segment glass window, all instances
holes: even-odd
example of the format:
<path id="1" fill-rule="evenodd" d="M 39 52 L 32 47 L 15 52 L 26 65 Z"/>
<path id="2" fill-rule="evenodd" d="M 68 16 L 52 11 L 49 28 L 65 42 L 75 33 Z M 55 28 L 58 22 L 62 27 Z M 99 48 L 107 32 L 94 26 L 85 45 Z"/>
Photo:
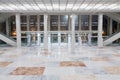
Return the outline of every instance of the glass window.
<path id="1" fill-rule="evenodd" d="M 58 34 L 51 34 L 51 43 L 57 43 L 58 41 Z"/>
<path id="2" fill-rule="evenodd" d="M 75 17 L 75 30 L 79 30 L 79 23 L 78 25 L 79 21 L 79 16 L 77 14 Z"/>
<path id="3" fill-rule="evenodd" d="M 78 42 L 78 34 L 75 34 L 75 42 Z"/>
<path id="4" fill-rule="evenodd" d="M 50 30 L 53 31 L 57 31 L 58 29 L 58 15 L 51 15 L 50 18 Z"/>
<path id="5" fill-rule="evenodd" d="M 117 30 L 117 22 L 113 20 L 113 24 L 112 33 L 115 33 Z"/>
<path id="6" fill-rule="evenodd" d="M 108 17 L 104 15 L 103 18 L 103 30 L 102 35 L 105 36 L 106 36 L 108 32 L 107 28 L 108 30 Z"/>
<path id="7" fill-rule="evenodd" d="M 60 15 L 60 29 L 61 31 L 68 30 L 68 15 Z"/>
<path id="8" fill-rule="evenodd" d="M 61 42 L 66 43 L 68 42 L 68 34 L 61 34 Z"/>
<path id="9" fill-rule="evenodd" d="M 37 31 L 37 23 L 36 25 L 37 21 L 37 16 L 35 15 L 31 15 L 30 18 L 30 31 Z"/>
<path id="10" fill-rule="evenodd" d="M 92 15 L 92 30 L 98 30 L 98 15 Z"/>
<path id="11" fill-rule="evenodd" d="M 89 30 L 89 15 L 82 15 L 81 17 L 81 21 L 82 25 L 81 26 L 81 30 Z"/>
<path id="12" fill-rule="evenodd" d="M 40 15 L 40 31 L 44 31 L 44 15 Z"/>
<path id="13" fill-rule="evenodd" d="M 15 16 L 11 16 L 10 19 L 11 23 L 10 21 L 11 25 L 10 23 L 11 27 L 11 36 L 16 36 L 16 27 Z"/>
<path id="14" fill-rule="evenodd" d="M 21 15 L 21 31 L 27 31 L 27 19 L 26 15 Z"/>

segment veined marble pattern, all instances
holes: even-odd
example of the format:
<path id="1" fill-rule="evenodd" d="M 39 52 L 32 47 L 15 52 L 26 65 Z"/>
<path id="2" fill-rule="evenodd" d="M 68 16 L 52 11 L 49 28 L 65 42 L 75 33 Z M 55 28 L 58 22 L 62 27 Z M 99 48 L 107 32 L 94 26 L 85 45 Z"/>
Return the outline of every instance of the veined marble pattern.
<path id="1" fill-rule="evenodd" d="M 0 67 L 5 67 L 12 63 L 13 62 L 0 62 Z"/>
<path id="2" fill-rule="evenodd" d="M 120 80 L 120 47 L 118 46 L 108 46 L 103 48 L 99 48 L 96 46 L 89 46 L 85 45 L 81 46 L 76 46 L 75 50 L 73 52 L 69 45 L 59 46 L 52 45 L 47 49 L 43 49 L 45 48 L 37 46 L 17 48 L 13 47 L 0 47 L 0 80 Z"/>
<path id="3" fill-rule="evenodd" d="M 60 66 L 63 67 L 67 66 L 66 67 L 68 66 L 69 68 L 70 66 L 77 67 L 77 66 L 81 67 L 85 67 L 86 66 L 83 62 L 77 61 L 62 61 L 64 62 L 60 62 Z"/>
<path id="4" fill-rule="evenodd" d="M 9 74 L 14 75 L 43 75 L 43 73 L 45 68 L 43 67 L 18 67 L 18 68 Z"/>

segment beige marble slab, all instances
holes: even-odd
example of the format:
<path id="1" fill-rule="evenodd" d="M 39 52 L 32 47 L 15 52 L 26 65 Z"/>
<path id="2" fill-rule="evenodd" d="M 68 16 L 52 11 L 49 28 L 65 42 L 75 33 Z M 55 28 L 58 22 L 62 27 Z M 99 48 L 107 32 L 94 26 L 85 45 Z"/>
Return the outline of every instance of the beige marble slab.
<path id="1" fill-rule="evenodd" d="M 94 75 L 68 75 L 70 76 L 66 75 L 64 75 L 60 77 L 61 79 L 59 80 L 97 80 L 97 77 Z"/>
<path id="2" fill-rule="evenodd" d="M 106 67 L 104 68 L 106 72 L 108 72 L 110 74 L 119 74 L 120 76 L 120 66 L 112 66 L 110 67 Z"/>
<path id="3" fill-rule="evenodd" d="M 64 62 L 60 62 L 60 66 L 62 67 L 66 66 L 67 68 L 67 66 L 80 67 L 85 67 L 86 66 L 83 62 L 79 61 L 62 61 Z"/>
<path id="4" fill-rule="evenodd" d="M 0 67 L 5 67 L 12 63 L 13 62 L 0 62 Z"/>
<path id="5" fill-rule="evenodd" d="M 94 57 L 90 60 L 95 61 L 111 61 L 111 59 L 107 57 Z"/>
<path id="6" fill-rule="evenodd" d="M 15 58 L 21 55 L 7 55 L 8 58 Z"/>
<path id="7" fill-rule="evenodd" d="M 13 72 L 9 73 L 12 75 L 43 75 L 43 74 L 45 67 L 20 67 L 16 68 Z"/>
<path id="8" fill-rule="evenodd" d="M 120 54 L 112 54 L 115 55 L 113 56 L 120 57 Z"/>

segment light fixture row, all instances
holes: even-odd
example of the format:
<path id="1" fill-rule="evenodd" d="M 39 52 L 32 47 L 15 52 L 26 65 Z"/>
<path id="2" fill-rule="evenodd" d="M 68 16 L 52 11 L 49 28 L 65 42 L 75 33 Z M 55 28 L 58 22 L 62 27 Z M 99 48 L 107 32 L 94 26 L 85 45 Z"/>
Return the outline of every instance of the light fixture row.
<path id="1" fill-rule="evenodd" d="M 24 10 L 39 10 L 48 11 L 46 10 L 50 11 L 49 10 L 51 11 L 56 10 L 60 10 L 60 11 L 64 10 L 68 11 L 66 10 L 70 11 L 83 10 L 102 10 L 100 11 L 105 10 L 119 10 L 120 8 L 119 4 L 80 4 L 82 5 L 78 4 L 73 5 L 75 4 L 66 4 L 68 5 L 63 4 L 59 5 L 60 4 L 51 4 L 53 5 L 49 4 L 45 4 L 47 5 L 41 4 L 20 4 L 22 5 L 18 4 L 14 5 L 15 4 L 6 4 L 8 5 L 3 4 L 3 6 L 1 3 L 0 8 L 1 11 L 4 10 L 2 11 L 7 10 L 12 10 L 10 11 L 14 10 L 12 11 L 17 10 L 21 10 L 19 11 Z"/>

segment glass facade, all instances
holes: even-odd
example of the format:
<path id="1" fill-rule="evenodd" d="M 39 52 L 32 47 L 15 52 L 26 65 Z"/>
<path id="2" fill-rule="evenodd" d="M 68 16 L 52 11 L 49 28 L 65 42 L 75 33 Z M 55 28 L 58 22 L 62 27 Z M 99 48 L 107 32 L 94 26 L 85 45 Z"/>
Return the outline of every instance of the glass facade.
<path id="1" fill-rule="evenodd" d="M 44 15 L 22 15 L 20 16 L 21 26 L 21 36 L 22 36 L 21 38 L 23 43 L 27 43 L 28 42 L 28 38 L 30 38 L 31 43 L 36 44 L 40 37 L 40 42 L 43 43 L 44 41 L 44 32 L 43 34 L 44 28 Z M 48 31 L 47 35 L 51 35 L 49 40 L 51 41 L 48 42 L 54 43 L 58 43 L 60 38 L 60 42 L 63 43 L 68 43 L 68 42 L 70 38 L 68 37 L 71 37 L 71 23 L 72 25 L 71 20 L 71 16 L 69 15 L 48 15 L 48 19 L 47 23 L 48 23 L 47 27 Z M 88 40 L 88 35 L 90 30 L 89 26 L 90 22 L 89 21 L 90 15 L 75 15 L 75 42 L 79 43 L 79 37 L 81 37 L 82 41 L 83 42 L 87 42 Z M 92 33 L 92 41 L 95 42 L 97 38 L 98 34 L 97 36 L 98 32 L 97 34 L 98 28 L 98 15 L 92 15 L 92 19 L 91 24 L 92 24 L 91 29 L 91 31 L 95 33 Z M 15 16 L 11 16 L 9 19 L 10 31 L 10 35 L 15 38 L 16 36 L 16 25 Z M 108 17 L 106 16 L 104 16 L 103 21 L 103 34 L 104 32 L 103 36 L 106 36 L 109 32 L 108 28 L 109 30 L 108 23 L 109 25 L 108 21 Z M 117 28 L 118 23 L 115 21 L 111 22 L 113 23 L 112 27 L 113 29 L 112 33 L 113 33 L 117 30 L 118 26 Z M 1 30 L 4 31 L 6 29 L 2 30 L 2 27 Z M 38 38 L 38 34 L 40 35 Z M 2 25 L 5 26 L 7 25 Z M 38 25 L 39 23 L 39 27 Z M 46 36 L 48 37 L 50 36 L 48 36 Z M 95 31 L 97 32 L 94 32 Z"/>

